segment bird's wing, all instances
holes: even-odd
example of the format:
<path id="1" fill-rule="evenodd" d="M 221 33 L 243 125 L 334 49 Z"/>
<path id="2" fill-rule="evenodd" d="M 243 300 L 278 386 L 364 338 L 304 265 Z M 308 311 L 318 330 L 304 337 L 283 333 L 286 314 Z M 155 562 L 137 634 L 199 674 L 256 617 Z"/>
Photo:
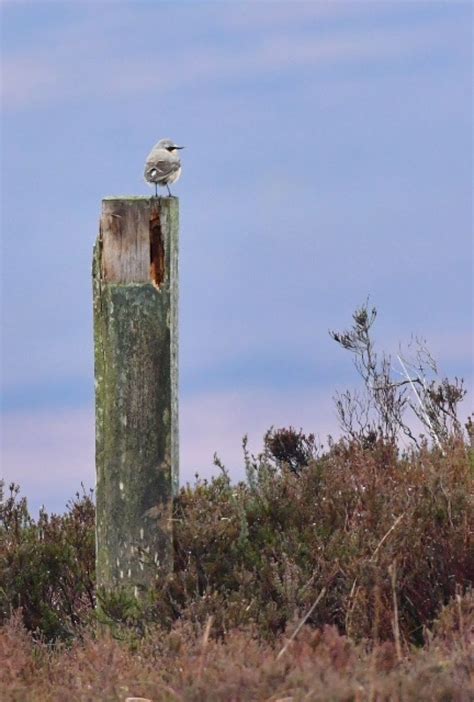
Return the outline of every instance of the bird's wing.
<path id="1" fill-rule="evenodd" d="M 153 152 L 148 158 L 145 165 L 145 171 L 144 175 L 147 180 L 156 181 L 168 177 L 176 172 L 180 168 L 180 164 L 179 160 L 174 161 L 167 159 L 160 158 L 159 156 L 153 156 Z"/>

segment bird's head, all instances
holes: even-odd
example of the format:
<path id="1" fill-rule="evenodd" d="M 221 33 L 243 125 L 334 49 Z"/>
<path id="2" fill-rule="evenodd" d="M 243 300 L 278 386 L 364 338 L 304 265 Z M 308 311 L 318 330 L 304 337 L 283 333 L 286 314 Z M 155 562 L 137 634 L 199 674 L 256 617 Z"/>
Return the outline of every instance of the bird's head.
<path id="1" fill-rule="evenodd" d="M 168 139 L 163 139 L 158 142 L 157 147 L 157 148 L 162 149 L 164 149 L 171 153 L 173 153 L 177 150 L 183 149 L 185 147 L 175 144 L 172 140 Z"/>

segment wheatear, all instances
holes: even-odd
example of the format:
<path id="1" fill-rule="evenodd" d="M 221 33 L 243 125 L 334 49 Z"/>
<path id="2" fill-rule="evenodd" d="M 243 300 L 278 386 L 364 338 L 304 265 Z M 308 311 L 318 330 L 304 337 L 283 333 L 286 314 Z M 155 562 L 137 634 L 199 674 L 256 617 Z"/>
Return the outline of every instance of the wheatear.
<path id="1" fill-rule="evenodd" d="M 145 180 L 149 183 L 155 186 L 155 196 L 157 196 L 157 186 L 167 186 L 169 196 L 173 198 L 168 185 L 177 181 L 181 174 L 181 163 L 179 154 L 179 150 L 185 147 L 176 145 L 171 139 L 162 139 L 153 147 L 146 160 L 144 175 Z"/>

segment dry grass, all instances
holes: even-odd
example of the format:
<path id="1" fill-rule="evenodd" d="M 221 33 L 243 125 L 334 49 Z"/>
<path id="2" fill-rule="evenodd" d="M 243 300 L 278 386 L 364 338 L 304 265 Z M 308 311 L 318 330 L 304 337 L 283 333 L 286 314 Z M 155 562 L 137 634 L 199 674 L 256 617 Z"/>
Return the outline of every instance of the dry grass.
<path id="1" fill-rule="evenodd" d="M 315 630 L 305 626 L 280 659 L 277 654 L 283 639 L 270 644 L 263 642 L 250 632 L 234 630 L 222 641 L 209 636 L 209 625 L 197 636 L 187 624 L 175 626 L 171 632 L 152 628 L 133 648 L 106 635 L 99 639 L 90 634 L 69 648 L 62 645 L 53 648 L 34 642 L 17 617 L 4 626 L 0 634 L 0 682 L 3 702 L 55 702 L 124 701 L 132 696 L 156 702 L 187 701 L 230 702 L 258 700 L 303 701 L 395 700 L 429 702 L 452 700 L 462 702 L 472 699 L 474 660 L 473 652 L 474 602 L 471 596 L 461 602 L 463 623 L 458 619 L 454 630 L 442 625 L 423 649 L 409 649 L 399 661 L 395 644 L 388 642 L 371 647 L 365 643 L 355 644 L 331 627 Z M 455 608 L 447 614 L 447 620 L 456 619 Z"/>

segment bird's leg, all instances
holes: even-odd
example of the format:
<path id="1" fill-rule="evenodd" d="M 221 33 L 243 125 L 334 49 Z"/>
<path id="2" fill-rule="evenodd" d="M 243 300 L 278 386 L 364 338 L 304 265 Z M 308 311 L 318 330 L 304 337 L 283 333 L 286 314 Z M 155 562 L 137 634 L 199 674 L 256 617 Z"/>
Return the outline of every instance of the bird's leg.
<path id="1" fill-rule="evenodd" d="M 168 191 L 169 197 L 173 197 L 170 191 L 169 186 L 167 183 L 166 186 Z"/>
<path id="2" fill-rule="evenodd" d="M 157 197 L 157 184 L 155 181 L 155 197 Z"/>

